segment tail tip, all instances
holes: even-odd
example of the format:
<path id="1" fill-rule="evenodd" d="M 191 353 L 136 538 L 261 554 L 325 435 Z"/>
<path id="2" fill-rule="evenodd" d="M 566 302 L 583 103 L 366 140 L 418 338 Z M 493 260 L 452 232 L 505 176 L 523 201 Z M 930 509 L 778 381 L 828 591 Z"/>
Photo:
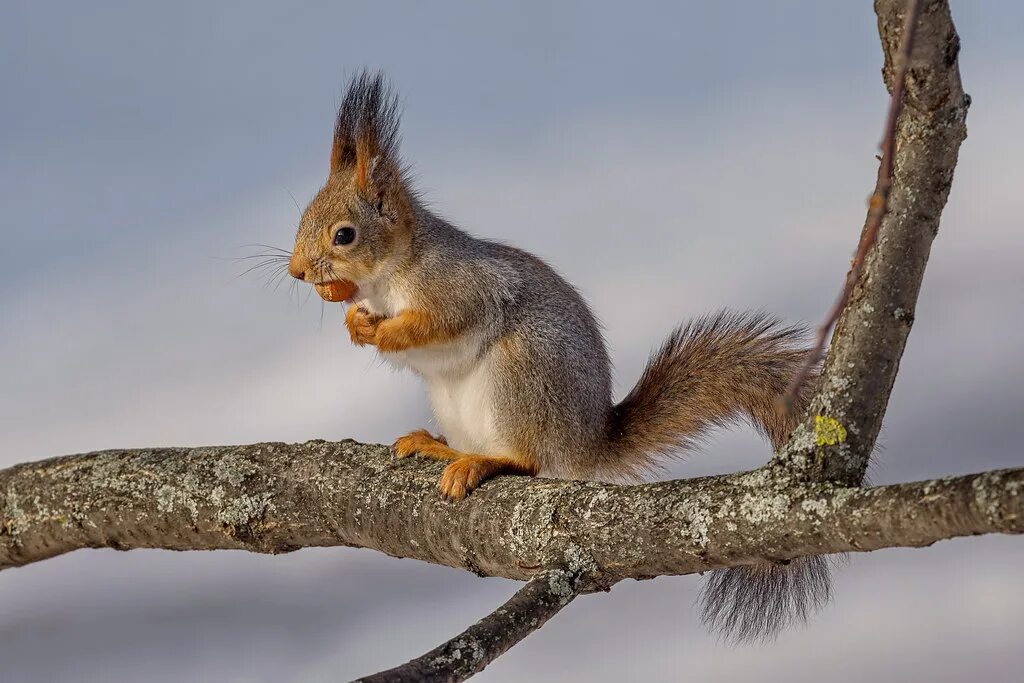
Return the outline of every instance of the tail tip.
<path id="1" fill-rule="evenodd" d="M 828 560 L 824 557 L 813 556 L 797 559 L 785 564 L 769 563 L 737 567 L 713 572 L 702 589 L 700 597 L 702 622 L 723 641 L 732 645 L 755 642 L 771 642 L 784 630 L 795 625 L 806 623 L 808 617 L 827 603 L 831 596 L 830 570 Z"/>

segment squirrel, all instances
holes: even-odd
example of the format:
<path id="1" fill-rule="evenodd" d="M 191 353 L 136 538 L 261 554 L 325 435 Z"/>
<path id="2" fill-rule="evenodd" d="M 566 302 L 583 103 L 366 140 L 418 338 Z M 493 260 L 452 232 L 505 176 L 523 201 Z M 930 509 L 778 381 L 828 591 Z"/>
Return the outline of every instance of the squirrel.
<path id="1" fill-rule="evenodd" d="M 610 481 L 635 480 L 657 468 L 660 458 L 693 447 L 710 428 L 745 417 L 777 447 L 786 442 L 798 411 L 779 411 L 777 404 L 808 354 L 801 327 L 782 325 L 768 315 L 725 312 L 700 318 L 676 329 L 652 356 L 635 387 L 618 403 L 613 402 L 610 359 L 597 321 L 579 292 L 540 258 L 512 246 L 473 237 L 430 211 L 411 186 L 408 170 L 399 156 L 399 116 L 397 96 L 381 74 L 364 71 L 351 78 L 336 118 L 328 178 L 302 215 L 288 272 L 322 291 L 332 283 L 345 282 L 346 326 L 354 344 L 374 346 L 386 362 L 413 370 L 425 380 L 441 436 L 419 429 L 399 438 L 393 446 L 398 458 L 416 455 L 448 463 L 439 482 L 441 494 L 458 501 L 488 479 L 502 474 Z M 824 559 L 811 556 L 784 564 L 768 563 L 715 571 L 702 592 L 704 622 L 730 640 L 769 638 L 829 598 L 829 574 Z M 807 386 L 798 391 L 797 409 L 807 403 Z"/>

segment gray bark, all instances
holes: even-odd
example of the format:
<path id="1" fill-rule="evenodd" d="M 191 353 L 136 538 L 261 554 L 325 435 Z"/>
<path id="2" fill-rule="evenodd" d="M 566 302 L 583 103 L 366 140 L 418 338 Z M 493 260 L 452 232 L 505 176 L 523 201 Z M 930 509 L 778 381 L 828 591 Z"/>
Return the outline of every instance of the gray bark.
<path id="1" fill-rule="evenodd" d="M 1024 469 L 865 489 L 826 483 L 805 483 L 779 467 L 732 475 L 631 486 L 507 477 L 487 483 L 461 503 L 448 502 L 437 490 L 442 464 L 414 458 L 396 461 L 387 447 L 345 442 L 314 442 L 294 445 L 268 443 L 232 447 L 109 451 L 53 459 L 0 470 L 0 568 L 23 565 L 82 548 L 243 549 L 274 554 L 309 546 L 356 546 L 491 575 L 524 580 L 568 556 L 594 565 L 586 589 L 602 589 L 622 579 L 685 574 L 768 560 L 781 560 L 807 555 L 926 545 L 958 535 L 1024 532 Z"/>
<path id="2" fill-rule="evenodd" d="M 855 484 L 863 479 L 881 425 L 911 327 L 928 257 L 951 186 L 960 145 L 967 135 L 965 121 L 970 99 L 962 89 L 957 58 L 960 45 L 946 0 L 929 0 L 923 5 L 905 87 L 904 104 L 896 135 L 895 175 L 889 198 L 889 209 L 875 245 L 838 323 L 816 391 L 804 421 L 778 459 L 804 471 L 812 478 Z M 900 45 L 905 0 L 876 0 L 875 5 L 885 61 L 883 76 L 891 92 L 893 86 L 894 58 Z M 838 431 L 843 439 L 829 438 Z"/>
<path id="3" fill-rule="evenodd" d="M 578 568 L 545 570 L 534 577 L 508 601 L 492 613 L 459 635 L 431 651 L 401 666 L 360 679 L 355 683 L 389 683 L 461 681 L 481 671 L 492 661 L 542 625 L 579 595 L 585 569 Z"/>

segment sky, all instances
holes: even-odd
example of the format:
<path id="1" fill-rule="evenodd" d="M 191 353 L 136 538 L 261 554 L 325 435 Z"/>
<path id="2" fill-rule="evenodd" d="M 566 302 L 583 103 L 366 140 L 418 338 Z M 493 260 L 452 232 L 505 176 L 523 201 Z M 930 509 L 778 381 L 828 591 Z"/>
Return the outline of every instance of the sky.
<path id="1" fill-rule="evenodd" d="M 482 3 L 7 2 L 0 5 L 0 240 L 0 466 L 101 448 L 354 438 L 382 443 L 431 422 L 424 391 L 414 377 L 394 372 L 347 341 L 341 306 L 324 306 L 304 288 L 268 284 L 237 261 L 260 243 L 290 248 L 300 211 L 325 178 L 333 116 L 346 78 L 363 67 L 384 69 L 403 96 L 403 151 L 432 207 L 472 233 L 511 242 L 544 257 L 583 292 L 605 327 L 620 396 L 629 390 L 648 353 L 677 322 L 720 307 L 769 310 L 792 321 L 818 322 L 836 294 L 862 224 L 886 103 L 872 3 L 807 1 Z M 0 662 L 10 683 L 65 681 L 337 681 L 391 667 L 436 646 L 503 602 L 518 584 L 361 550 L 334 548 L 270 557 L 237 552 L 82 551 L 0 574 Z M 994 536 L 853 556 L 836 570 L 835 600 L 808 625 L 763 646 L 727 647 L 705 632 L 694 613 L 699 576 L 619 583 L 611 593 L 581 598 L 476 678 L 482 681 L 641 680 L 780 681 L 1016 680 L 1024 663 L 1023 542 Z M 871 475 L 880 484 L 1021 465 L 1023 233 L 1022 207 L 1024 6 L 1009 0 L 954 3 L 965 89 L 974 97 L 965 141 Z M 769 447 L 738 427 L 671 468 L 668 477 L 686 477 L 755 467 L 769 458 Z"/>

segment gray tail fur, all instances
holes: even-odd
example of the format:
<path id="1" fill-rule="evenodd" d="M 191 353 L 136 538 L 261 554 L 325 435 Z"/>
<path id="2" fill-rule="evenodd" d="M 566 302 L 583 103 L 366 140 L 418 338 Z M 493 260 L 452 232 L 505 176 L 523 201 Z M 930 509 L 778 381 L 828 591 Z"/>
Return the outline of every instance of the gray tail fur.
<path id="1" fill-rule="evenodd" d="M 746 418 L 778 447 L 785 443 L 796 421 L 779 408 L 779 402 L 807 355 L 804 328 L 782 326 L 772 316 L 724 312 L 696 320 L 675 330 L 650 360 L 635 388 L 614 408 L 609 425 L 609 440 L 618 474 L 629 476 L 657 468 L 660 456 L 676 454 L 693 446 L 713 427 Z M 807 557 L 784 564 L 763 564 L 714 571 L 702 592 L 703 621 L 726 640 L 736 642 L 771 638 L 789 625 L 802 621 L 830 596 L 829 566 L 825 558 Z M 805 406 L 810 389 L 802 387 L 794 415 Z"/>
<path id="2" fill-rule="evenodd" d="M 827 603 L 831 595 L 830 567 L 826 557 L 811 556 L 794 560 L 786 564 L 769 563 L 731 568 L 712 572 L 702 588 L 700 596 L 702 620 L 710 630 L 720 635 L 725 641 L 734 643 L 771 640 L 781 631 L 792 625 L 805 622 L 809 615 Z"/>

